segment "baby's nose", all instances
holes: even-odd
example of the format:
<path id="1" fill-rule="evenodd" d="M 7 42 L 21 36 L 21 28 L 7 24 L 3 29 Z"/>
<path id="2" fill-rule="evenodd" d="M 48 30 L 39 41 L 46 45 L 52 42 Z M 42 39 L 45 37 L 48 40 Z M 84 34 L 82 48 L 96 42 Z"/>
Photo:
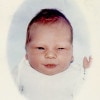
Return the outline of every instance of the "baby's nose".
<path id="1" fill-rule="evenodd" d="M 45 55 L 45 58 L 52 59 L 56 59 L 57 56 L 55 52 L 53 51 L 47 51 Z"/>

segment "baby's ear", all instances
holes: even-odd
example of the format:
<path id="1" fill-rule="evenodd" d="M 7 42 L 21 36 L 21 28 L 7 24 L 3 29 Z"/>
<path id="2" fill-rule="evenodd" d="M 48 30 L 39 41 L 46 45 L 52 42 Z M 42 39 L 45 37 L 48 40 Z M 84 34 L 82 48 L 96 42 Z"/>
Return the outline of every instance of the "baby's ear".
<path id="1" fill-rule="evenodd" d="M 74 61 L 74 57 L 72 55 L 71 59 L 71 63 Z"/>
<path id="2" fill-rule="evenodd" d="M 25 57 L 27 60 L 28 58 L 28 56 L 26 52 Z"/>

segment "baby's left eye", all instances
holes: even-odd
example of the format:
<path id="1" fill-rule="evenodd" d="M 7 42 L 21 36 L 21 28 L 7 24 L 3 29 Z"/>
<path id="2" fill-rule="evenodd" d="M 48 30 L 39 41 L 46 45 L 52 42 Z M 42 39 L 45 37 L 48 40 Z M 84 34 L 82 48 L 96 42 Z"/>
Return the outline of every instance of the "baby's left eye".
<path id="1" fill-rule="evenodd" d="M 66 48 L 57 48 L 60 50 L 64 50 Z"/>

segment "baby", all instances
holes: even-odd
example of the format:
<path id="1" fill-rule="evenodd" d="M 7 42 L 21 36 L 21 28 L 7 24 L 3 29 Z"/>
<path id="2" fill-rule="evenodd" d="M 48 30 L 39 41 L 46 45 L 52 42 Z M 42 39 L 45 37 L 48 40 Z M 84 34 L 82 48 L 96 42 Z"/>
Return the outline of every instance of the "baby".
<path id="1" fill-rule="evenodd" d="M 73 100 L 73 97 L 78 88 L 79 84 L 81 84 L 84 79 L 84 70 L 89 67 L 91 62 L 91 58 L 89 58 L 89 60 L 85 57 L 84 56 L 83 63 L 83 67 L 79 66 L 79 64 L 77 65 L 73 65 L 72 67 L 72 62 L 74 61 L 73 50 L 73 29 L 70 22 L 69 21 L 61 12 L 55 9 L 43 9 L 32 19 L 28 26 L 27 30 L 26 47 L 25 45 L 26 53 L 25 58 L 22 60 L 18 68 L 18 71 L 16 76 L 16 80 L 20 90 L 29 100 Z"/>

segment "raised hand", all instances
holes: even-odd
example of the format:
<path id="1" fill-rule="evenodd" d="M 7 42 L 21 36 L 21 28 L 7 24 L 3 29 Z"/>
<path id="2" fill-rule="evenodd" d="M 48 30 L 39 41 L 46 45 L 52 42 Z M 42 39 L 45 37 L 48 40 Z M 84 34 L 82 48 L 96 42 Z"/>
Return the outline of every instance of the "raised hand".
<path id="1" fill-rule="evenodd" d="M 90 67 L 90 66 L 92 62 L 92 57 L 90 55 L 89 59 L 86 57 L 84 57 L 83 62 L 83 66 L 85 69 Z"/>

